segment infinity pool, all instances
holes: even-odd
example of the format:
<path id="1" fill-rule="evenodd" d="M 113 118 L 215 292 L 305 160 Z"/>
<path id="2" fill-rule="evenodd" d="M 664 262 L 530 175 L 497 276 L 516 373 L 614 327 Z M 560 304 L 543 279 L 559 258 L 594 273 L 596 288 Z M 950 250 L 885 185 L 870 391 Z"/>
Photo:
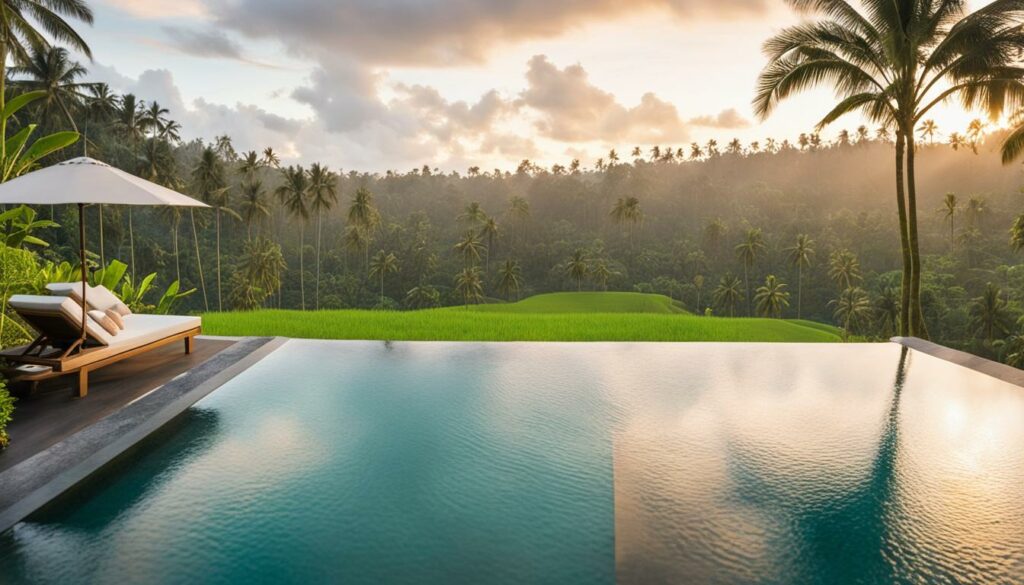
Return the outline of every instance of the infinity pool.
<path id="1" fill-rule="evenodd" d="M 614 583 L 1007 583 L 1024 581 L 1024 390 L 895 344 L 845 345 L 741 344 L 517 344 L 333 342 L 293 340 L 223 386 L 126 456 L 0 537 L 0 582 L 7 583 Z"/>

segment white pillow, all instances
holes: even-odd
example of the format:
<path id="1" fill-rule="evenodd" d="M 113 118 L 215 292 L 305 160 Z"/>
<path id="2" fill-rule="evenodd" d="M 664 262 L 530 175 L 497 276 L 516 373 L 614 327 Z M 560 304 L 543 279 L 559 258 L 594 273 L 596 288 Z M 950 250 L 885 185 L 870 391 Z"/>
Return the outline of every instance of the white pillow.
<path id="1" fill-rule="evenodd" d="M 90 310 L 88 313 L 89 317 L 99 324 L 105 330 L 111 335 L 116 335 L 120 330 L 115 322 L 105 312 L 98 310 Z"/>
<path id="2" fill-rule="evenodd" d="M 113 306 L 109 310 L 113 311 L 120 315 L 121 317 L 125 317 L 133 313 L 132 312 L 129 307 L 119 300 L 117 300 Z"/>
<path id="3" fill-rule="evenodd" d="M 106 309 L 105 313 L 118 327 L 122 331 L 125 327 L 123 319 L 120 313 L 113 309 Z"/>
<path id="4" fill-rule="evenodd" d="M 104 286 L 91 286 L 87 289 L 86 296 L 86 303 L 90 308 L 105 311 L 108 309 L 115 308 L 117 304 L 121 303 L 120 299 Z"/>

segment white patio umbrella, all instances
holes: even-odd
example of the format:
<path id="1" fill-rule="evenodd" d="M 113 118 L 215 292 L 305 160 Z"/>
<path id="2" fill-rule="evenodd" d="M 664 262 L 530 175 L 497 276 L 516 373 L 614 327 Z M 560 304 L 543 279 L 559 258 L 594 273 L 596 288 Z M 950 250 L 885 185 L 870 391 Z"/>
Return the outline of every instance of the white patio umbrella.
<path id="1" fill-rule="evenodd" d="M 0 184 L 0 204 L 54 205 L 73 204 L 78 206 L 79 218 L 80 260 L 82 268 L 83 317 L 80 343 L 86 339 L 86 313 L 84 303 L 87 285 L 87 272 L 85 258 L 85 234 L 84 207 L 91 204 L 119 205 L 209 207 L 205 204 L 185 195 L 122 171 L 100 161 L 87 157 L 79 157 L 29 173 Z"/>

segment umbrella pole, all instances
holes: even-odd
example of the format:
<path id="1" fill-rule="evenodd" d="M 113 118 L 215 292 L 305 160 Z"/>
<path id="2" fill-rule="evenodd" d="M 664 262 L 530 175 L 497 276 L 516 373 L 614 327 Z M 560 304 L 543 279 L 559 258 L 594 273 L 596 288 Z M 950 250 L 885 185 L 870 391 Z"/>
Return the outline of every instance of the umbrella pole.
<path id="1" fill-rule="evenodd" d="M 80 344 L 84 343 L 86 339 L 86 331 L 87 307 L 86 303 L 87 281 L 87 269 L 85 257 L 85 224 L 84 209 L 85 205 L 79 202 L 78 206 L 80 249 L 80 258 L 82 291 L 82 315 Z"/>

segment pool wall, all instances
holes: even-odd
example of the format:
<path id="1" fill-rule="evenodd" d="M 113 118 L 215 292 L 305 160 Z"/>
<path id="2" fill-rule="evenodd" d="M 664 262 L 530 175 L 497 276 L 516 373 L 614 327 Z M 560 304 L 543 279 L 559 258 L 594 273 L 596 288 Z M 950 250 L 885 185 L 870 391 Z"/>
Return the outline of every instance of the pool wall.
<path id="1" fill-rule="evenodd" d="M 0 534 L 115 459 L 147 436 L 179 415 L 193 404 L 250 367 L 284 343 L 286 338 L 259 337 L 245 339 L 222 351 L 196 368 L 129 404 L 115 413 L 5 471 L 0 474 Z"/>

